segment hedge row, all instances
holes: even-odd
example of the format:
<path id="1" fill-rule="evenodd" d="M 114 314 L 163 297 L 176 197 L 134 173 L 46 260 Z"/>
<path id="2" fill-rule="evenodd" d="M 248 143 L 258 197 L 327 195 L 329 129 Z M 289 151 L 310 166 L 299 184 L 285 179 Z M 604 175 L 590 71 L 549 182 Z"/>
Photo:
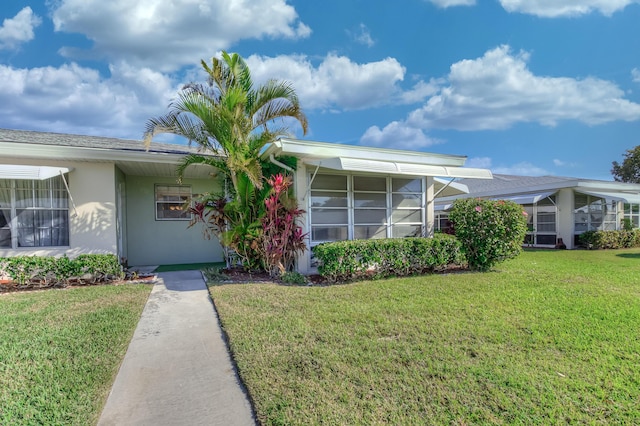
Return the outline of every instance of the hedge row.
<path id="1" fill-rule="evenodd" d="M 439 234 L 431 238 L 411 238 L 342 241 L 322 244 L 313 248 L 313 253 L 319 262 L 318 271 L 328 282 L 342 282 L 360 279 L 373 279 L 391 276 L 404 276 L 442 270 L 453 265 L 460 266 L 466 263 L 460 243 L 456 238 L 450 235 Z"/>
<path id="2" fill-rule="evenodd" d="M 587 248 L 596 249 L 615 249 L 640 247 L 640 229 L 634 229 L 632 230 L 621 230 L 599 231 L 588 231 L 580 235 L 580 244 Z"/>
<path id="3" fill-rule="evenodd" d="M 6 258 L 0 258 L 0 275 L 8 278 L 16 285 L 21 287 L 35 285 L 39 287 L 65 286 L 72 282 L 87 284 L 110 281 L 123 277 L 123 271 L 116 255 L 110 254 L 82 254 L 71 260 L 66 256 L 58 257 L 36 256 L 21 256 Z"/>

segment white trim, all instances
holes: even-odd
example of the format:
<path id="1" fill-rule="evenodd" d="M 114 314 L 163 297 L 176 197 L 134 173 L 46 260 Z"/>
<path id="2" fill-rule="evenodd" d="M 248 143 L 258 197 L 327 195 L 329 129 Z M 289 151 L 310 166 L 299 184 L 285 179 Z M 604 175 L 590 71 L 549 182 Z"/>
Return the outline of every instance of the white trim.
<path id="1" fill-rule="evenodd" d="M 589 195 L 597 197 L 616 201 L 620 201 L 633 204 L 640 204 L 640 194 L 631 194 L 618 192 L 614 193 L 610 192 L 592 191 L 586 191 L 581 189 L 577 189 L 577 193 L 578 192 L 582 194 Z"/>
<path id="2" fill-rule="evenodd" d="M 492 197 L 491 200 L 499 200 L 512 201 L 520 205 L 535 204 L 544 199 L 556 193 L 558 191 L 550 191 L 546 192 L 512 195 L 504 197 Z"/>
<path id="3" fill-rule="evenodd" d="M 47 166 L 19 165 L 7 164 L 0 164 L 0 179 L 34 180 L 45 180 L 70 172 L 72 168 L 55 167 Z"/>

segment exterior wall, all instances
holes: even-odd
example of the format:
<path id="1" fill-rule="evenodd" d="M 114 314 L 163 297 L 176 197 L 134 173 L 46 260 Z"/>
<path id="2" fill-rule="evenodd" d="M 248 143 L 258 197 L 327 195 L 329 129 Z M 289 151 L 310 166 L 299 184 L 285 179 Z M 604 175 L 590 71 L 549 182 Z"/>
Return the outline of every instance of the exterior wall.
<path id="1" fill-rule="evenodd" d="M 308 188 L 309 184 L 307 177 L 308 170 L 303 164 L 295 171 L 294 180 L 294 189 L 298 204 L 305 212 L 300 219 L 299 223 L 306 235 L 306 245 L 308 250 L 301 254 L 299 254 L 296 260 L 296 268 L 298 272 L 306 274 L 311 272 L 309 247 L 311 246 L 311 232 L 308 209 L 308 202 L 307 202 L 309 194 Z M 312 169 L 310 173 L 314 173 Z"/>
<path id="2" fill-rule="evenodd" d="M 120 259 L 128 259 L 127 246 L 127 240 L 126 213 L 127 209 L 126 202 L 126 177 L 120 169 L 116 168 L 116 202 L 117 216 L 116 220 L 117 234 L 117 243 L 118 255 Z"/>
<path id="3" fill-rule="evenodd" d="M 204 238 L 199 224 L 187 230 L 188 221 L 159 221 L 155 219 L 155 184 L 162 184 L 176 185 L 176 179 L 171 177 L 159 178 L 128 175 L 126 179 L 126 227 L 127 231 L 126 240 L 127 244 L 128 264 L 133 266 L 190 263 L 219 262 L 224 260 L 222 249 L 215 237 L 210 240 Z M 221 187 L 219 182 L 211 179 L 203 180 L 193 180 L 185 179 L 183 184 L 191 186 L 192 194 L 219 191 Z"/>
<path id="4" fill-rule="evenodd" d="M 5 249 L 0 250 L 0 257 L 6 257 L 26 255 L 51 256 L 61 256 L 65 254 L 70 257 L 86 253 L 117 253 L 115 187 L 115 168 L 113 163 L 99 163 L 56 161 L 50 160 L 16 160 L 2 159 L 3 164 L 10 164 L 63 167 L 72 168 L 67 178 L 73 202 L 76 206 L 75 211 L 70 199 L 69 208 L 70 225 L 69 247 L 52 247 Z"/>
<path id="5" fill-rule="evenodd" d="M 557 230 L 558 238 L 562 238 L 564 243 L 567 247 L 567 249 L 571 249 L 575 248 L 574 239 L 574 193 L 573 189 L 565 188 L 558 191 L 556 198 L 557 212 Z"/>

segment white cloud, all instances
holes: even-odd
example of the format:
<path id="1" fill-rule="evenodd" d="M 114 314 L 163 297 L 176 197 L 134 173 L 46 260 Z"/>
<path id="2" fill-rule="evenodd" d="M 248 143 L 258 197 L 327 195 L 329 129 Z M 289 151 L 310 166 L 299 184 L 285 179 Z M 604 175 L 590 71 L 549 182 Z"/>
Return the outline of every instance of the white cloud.
<path id="1" fill-rule="evenodd" d="M 636 68 L 633 68 L 631 72 L 633 82 L 640 83 L 640 69 Z"/>
<path id="2" fill-rule="evenodd" d="M 82 67 L 72 63 L 57 68 L 49 67 L 23 69 L 0 65 L 0 116 L 0 121 L 5 127 L 62 132 L 108 135 L 130 138 L 141 138 L 147 118 L 165 113 L 169 101 L 176 93 L 177 85 L 164 75 L 149 69 L 142 69 L 123 63 L 110 66 L 111 78 L 105 79 L 95 70 Z"/>
<path id="3" fill-rule="evenodd" d="M 377 126 L 373 126 L 366 130 L 360 140 L 360 145 L 379 147 L 392 147 L 398 149 L 418 150 L 441 142 L 439 140 L 428 137 L 421 129 L 410 127 L 406 123 L 394 121 L 390 123 L 382 129 Z"/>
<path id="4" fill-rule="evenodd" d="M 567 164 L 566 162 L 559 159 L 553 159 L 553 161 L 554 165 L 559 167 L 563 166 Z"/>
<path id="5" fill-rule="evenodd" d="M 469 158 L 465 163 L 466 168 L 467 167 L 474 168 L 483 168 L 487 169 L 491 168 L 492 160 L 491 158 L 487 157 L 472 157 L 474 158 Z"/>
<path id="6" fill-rule="evenodd" d="M 35 37 L 34 32 L 34 28 L 38 27 L 42 22 L 41 18 L 33 13 L 32 9 L 27 6 L 20 11 L 15 17 L 9 19 L 5 19 L 0 27 L 0 49 L 12 49 L 17 47 L 21 44 L 30 41 Z"/>
<path id="7" fill-rule="evenodd" d="M 384 104 L 397 103 L 402 95 L 398 84 L 405 76 L 405 69 L 395 58 L 387 58 L 380 61 L 358 64 L 346 57 L 329 54 L 315 67 L 307 56 L 289 56 L 267 57 L 252 55 L 246 59 L 256 82 L 262 82 L 271 77 L 292 82 L 304 109 L 329 109 L 348 110 L 368 108 Z"/>
<path id="8" fill-rule="evenodd" d="M 596 11 L 606 16 L 610 16 L 615 12 L 622 10 L 629 5 L 640 2 L 639 0 L 499 0 L 503 8 L 509 12 L 514 12 L 552 18 L 559 17 L 584 15 Z"/>
<path id="9" fill-rule="evenodd" d="M 369 30 L 365 25 L 361 23 L 356 31 L 352 32 L 347 30 L 347 32 L 355 41 L 368 47 L 374 46 L 375 42 L 373 39 Z"/>
<path id="10" fill-rule="evenodd" d="M 456 6 L 471 6 L 476 4 L 476 0 L 428 0 L 428 1 L 441 8 L 446 8 Z"/>
<path id="11" fill-rule="evenodd" d="M 294 8 L 284 0 L 175 0 L 171 1 L 143 0 L 136 1 L 126 0 L 60 0 L 55 2 L 52 17 L 55 31 L 83 34 L 95 43 L 91 51 L 84 51 L 69 47 L 62 48 L 61 53 L 67 57 L 74 58 L 86 57 L 107 58 L 111 63 L 123 60 L 135 66 L 143 66 L 162 71 L 171 71 L 187 64 L 197 64 L 199 60 L 209 58 L 219 50 L 226 49 L 240 39 L 271 37 L 298 38 L 310 36 L 311 29 L 300 21 Z"/>
<path id="12" fill-rule="evenodd" d="M 442 81 L 433 79 L 429 82 L 420 81 L 414 85 L 414 87 L 410 90 L 403 92 L 401 96 L 401 103 L 408 104 L 416 103 L 424 101 L 427 98 L 435 94 L 439 91 Z"/>
<path id="13" fill-rule="evenodd" d="M 623 98 L 624 92 L 612 82 L 590 77 L 583 79 L 559 77 L 536 76 L 527 68 L 528 54 L 523 52 L 513 55 L 508 46 L 501 46 L 486 52 L 482 58 L 461 61 L 452 65 L 448 77 L 448 86 L 442 88 L 438 94 L 430 98 L 423 107 L 411 113 L 407 121 L 411 126 L 419 128 L 444 128 L 462 130 L 506 129 L 517 123 L 536 122 L 546 126 L 555 126 L 559 121 L 575 120 L 591 126 L 614 121 L 634 121 L 640 119 L 640 105 Z"/>

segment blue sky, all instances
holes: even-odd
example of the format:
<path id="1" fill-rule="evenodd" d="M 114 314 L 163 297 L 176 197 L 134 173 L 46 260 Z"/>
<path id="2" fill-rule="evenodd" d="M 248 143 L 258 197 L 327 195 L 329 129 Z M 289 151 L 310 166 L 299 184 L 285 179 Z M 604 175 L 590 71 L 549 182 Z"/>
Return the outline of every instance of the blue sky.
<path id="1" fill-rule="evenodd" d="M 496 173 L 569 176 L 610 180 L 611 161 L 621 161 L 624 151 L 640 144 L 640 0 L 332 0 L 315 1 L 301 0 L 62 0 L 32 1 L 4 0 L 0 20 L 0 127 L 141 139 L 146 119 L 163 114 L 169 102 L 184 82 L 203 80 L 198 63 L 223 51 L 238 52 L 247 60 L 258 83 L 272 77 L 293 82 L 311 125 L 306 137 L 294 128 L 295 136 L 312 140 L 415 150 L 468 156 L 467 166 L 491 168 Z"/>

